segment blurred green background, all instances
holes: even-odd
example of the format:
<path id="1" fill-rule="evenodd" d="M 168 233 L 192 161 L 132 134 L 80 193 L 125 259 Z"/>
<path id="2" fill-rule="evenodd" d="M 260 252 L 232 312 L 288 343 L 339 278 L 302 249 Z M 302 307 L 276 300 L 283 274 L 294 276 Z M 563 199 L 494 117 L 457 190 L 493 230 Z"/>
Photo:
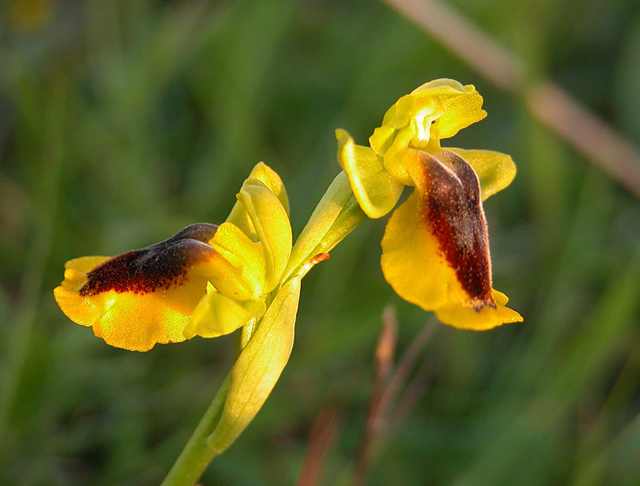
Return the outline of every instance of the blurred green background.
<path id="1" fill-rule="evenodd" d="M 491 231 L 495 287 L 507 293 L 526 321 L 480 334 L 440 326 L 424 354 L 429 371 L 421 399 L 377 451 L 371 468 L 370 485 L 640 485 L 640 206 L 637 199 L 531 118 L 519 100 L 499 91 L 393 10 L 378 2 L 283 1 L 15 0 L 2 3 L 0 39 L 0 362 L 0 485 L 153 485 L 159 483 L 182 448 L 233 361 L 234 337 L 158 346 L 147 354 L 116 350 L 64 317 L 53 301 L 52 290 L 62 279 L 64 261 L 82 255 L 116 254 L 164 239 L 193 221 L 223 222 L 246 175 L 257 161 L 263 160 L 282 175 L 291 198 L 294 232 L 298 233 L 337 171 L 333 129 L 343 126 L 362 144 L 394 101 L 426 81 L 444 76 L 477 85 L 490 117 L 459 134 L 453 143 L 460 147 L 494 149 L 512 154 L 520 170 L 514 184 L 485 205 Z M 233 447 L 215 460 L 202 480 L 204 485 L 288 485 L 298 481 L 314 419 L 327 406 L 339 410 L 340 423 L 317 485 L 349 484 L 370 398 L 375 347 L 384 305 L 397 305 L 400 324 L 398 352 L 403 352 L 430 316 L 399 299 L 384 281 L 378 264 L 384 221 L 366 221 L 305 279 L 293 358 L 265 407 Z M 530 64 L 532 76 L 548 75 L 637 144 L 640 140 L 640 4 L 634 0 L 488 1 L 455 0 L 455 8 Z"/>

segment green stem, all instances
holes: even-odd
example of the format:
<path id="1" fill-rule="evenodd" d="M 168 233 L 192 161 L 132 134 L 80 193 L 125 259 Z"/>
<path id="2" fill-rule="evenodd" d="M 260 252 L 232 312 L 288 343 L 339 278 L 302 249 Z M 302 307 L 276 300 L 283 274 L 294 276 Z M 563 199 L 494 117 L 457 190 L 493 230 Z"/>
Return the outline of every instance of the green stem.
<path id="1" fill-rule="evenodd" d="M 315 248 L 311 252 L 309 256 L 312 257 L 324 253 L 328 253 L 339 243 L 367 217 L 360 207 L 355 197 L 351 195 L 345 204 L 335 221 Z M 306 263 L 297 268 L 291 275 L 304 277 L 314 265 Z"/>
<path id="2" fill-rule="evenodd" d="M 297 240 L 293 248 L 290 261 L 282 280 L 282 284 L 296 276 L 303 277 L 313 266 L 311 259 L 321 253 L 328 253 L 366 218 L 353 194 L 347 175 L 343 170 L 334 180 L 312 214 L 310 219 Z"/>
<path id="3" fill-rule="evenodd" d="M 312 253 L 316 254 L 329 252 L 339 243 L 367 217 L 360 207 L 355 197 L 351 195 L 344 207 L 329 230 Z"/>
<path id="4" fill-rule="evenodd" d="M 346 173 L 342 171 L 332 182 L 319 202 L 301 233 L 293 246 L 288 266 L 282 278 L 282 283 L 289 280 L 316 254 L 311 254 L 327 233 L 334 223 L 353 193 Z"/>
<path id="5" fill-rule="evenodd" d="M 231 381 L 229 374 L 219 389 L 214 399 L 203 417 L 180 455 L 160 486 L 193 486 L 199 479 L 216 455 L 215 449 L 207 445 L 207 439 L 213 432 L 220 418 Z"/>
<path id="6" fill-rule="evenodd" d="M 329 252 L 357 226 L 366 217 L 360 208 L 351 190 L 346 174 L 341 173 L 335 179 L 318 205 L 311 218 L 295 245 L 292 254 L 292 263 L 282 279 L 282 284 L 297 276 L 303 277 L 313 266 L 312 258 L 316 255 Z M 207 440 L 215 430 L 221 417 L 231 382 L 231 372 L 225 380 L 195 431 L 161 486 L 193 486 L 217 454 L 218 449 L 211 447 Z M 258 322 L 254 321 L 243 327 L 238 340 L 237 354 L 239 357 L 244 348 L 248 345 L 259 326 Z M 271 301 L 275 298 L 280 288 L 271 294 Z"/>

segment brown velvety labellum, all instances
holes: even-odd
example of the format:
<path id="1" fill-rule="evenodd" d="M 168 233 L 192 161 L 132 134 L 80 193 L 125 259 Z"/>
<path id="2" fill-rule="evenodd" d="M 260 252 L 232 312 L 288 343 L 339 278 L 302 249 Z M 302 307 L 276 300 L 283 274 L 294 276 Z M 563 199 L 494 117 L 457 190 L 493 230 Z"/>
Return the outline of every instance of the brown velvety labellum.
<path id="1" fill-rule="evenodd" d="M 470 303 L 477 311 L 485 306 L 496 307 L 492 294 L 491 267 L 487 225 L 481 201 L 479 180 L 471 166 L 461 157 L 451 151 L 439 151 L 435 157 L 423 152 L 423 158 L 426 183 L 422 203 L 422 214 L 438 242 L 443 255 L 447 262 L 454 270 L 463 290 L 472 298 Z"/>
<path id="2" fill-rule="evenodd" d="M 88 281 L 79 291 L 80 295 L 85 296 L 94 295 L 112 290 L 118 293 L 131 292 L 139 294 L 150 293 L 161 288 L 167 289 L 175 285 L 181 285 L 186 279 L 187 271 L 189 267 L 214 255 L 215 251 L 208 243 L 217 230 L 217 226 L 205 223 L 199 223 L 188 226 L 169 239 L 142 249 L 133 250 L 111 258 L 88 273 Z"/>

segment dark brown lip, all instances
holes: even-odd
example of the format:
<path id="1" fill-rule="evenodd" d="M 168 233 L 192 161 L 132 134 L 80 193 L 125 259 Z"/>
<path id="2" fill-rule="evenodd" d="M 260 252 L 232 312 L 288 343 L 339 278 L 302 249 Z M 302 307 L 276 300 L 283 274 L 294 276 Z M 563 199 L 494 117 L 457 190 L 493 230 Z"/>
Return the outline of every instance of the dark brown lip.
<path id="1" fill-rule="evenodd" d="M 144 294 L 153 292 L 158 289 L 181 285 L 186 281 L 188 268 L 197 263 L 213 256 L 215 252 L 208 243 L 217 230 L 217 225 L 198 223 L 186 227 L 171 238 L 142 249 L 132 250 L 112 258 L 87 273 L 88 281 L 79 291 L 81 296 L 90 296 L 113 290 L 118 293 L 130 292 L 136 294 Z"/>
<path id="2" fill-rule="evenodd" d="M 433 156 L 424 152 L 422 157 L 426 182 L 421 207 L 421 214 L 437 240 L 441 251 L 447 262 L 454 270 L 463 289 L 470 297 L 470 304 L 478 311 L 486 306 L 497 307 L 492 295 L 491 266 L 487 225 L 480 197 L 480 187 L 478 178 L 473 169 L 463 158 L 452 152 L 443 150 Z"/>

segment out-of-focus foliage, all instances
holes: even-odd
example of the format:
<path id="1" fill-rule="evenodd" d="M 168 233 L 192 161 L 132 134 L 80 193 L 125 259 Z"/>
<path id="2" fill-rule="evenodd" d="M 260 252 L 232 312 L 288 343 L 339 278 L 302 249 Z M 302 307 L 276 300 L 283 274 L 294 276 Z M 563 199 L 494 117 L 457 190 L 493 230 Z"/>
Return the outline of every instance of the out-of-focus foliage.
<path id="1" fill-rule="evenodd" d="M 640 207 L 639 202 L 531 119 L 517 100 L 497 91 L 413 26 L 379 3 L 263 0 L 227 2 L 182 1 L 14 0 L 3 3 L 0 55 L 0 367 L 0 483 L 27 485 L 153 485 L 159 482 L 177 456 L 233 362 L 234 338 L 197 339 L 139 354 L 111 348 L 60 314 L 52 295 L 66 260 L 81 254 L 114 254 L 160 241 L 193 221 L 221 222 L 231 209 L 230 196 L 259 159 L 278 170 L 288 187 L 296 235 L 337 171 L 334 128 L 344 127 L 363 141 L 398 97 L 432 78 L 449 77 L 475 85 L 484 98 L 489 118 L 458 135 L 456 144 L 511 153 L 520 170 L 513 185 L 487 204 L 496 285 L 507 293 L 526 320 L 484 334 L 441 327 L 426 354 L 434 366 L 426 394 L 374 463 L 371 484 L 635 485 L 640 474 L 640 252 Z M 405 349 L 428 315 L 399 299 L 384 281 L 378 264 L 383 221 L 366 221 L 333 252 L 332 259 L 312 271 L 303 290 L 295 345 L 289 365 L 266 405 L 239 441 L 213 463 L 203 479 L 204 485 L 292 485 L 299 475 L 312 421 L 325 404 L 337 405 L 344 412 L 339 436 L 324 465 L 324 484 L 344 484 L 353 466 L 369 398 L 374 349 L 384 304 L 395 303 L 401 316 L 400 349 Z M 640 139 L 640 8 L 635 0 L 527 2 L 456 0 L 456 7 L 490 34 L 519 53 L 533 68 L 530 76 L 549 75 L 637 143 Z"/>

